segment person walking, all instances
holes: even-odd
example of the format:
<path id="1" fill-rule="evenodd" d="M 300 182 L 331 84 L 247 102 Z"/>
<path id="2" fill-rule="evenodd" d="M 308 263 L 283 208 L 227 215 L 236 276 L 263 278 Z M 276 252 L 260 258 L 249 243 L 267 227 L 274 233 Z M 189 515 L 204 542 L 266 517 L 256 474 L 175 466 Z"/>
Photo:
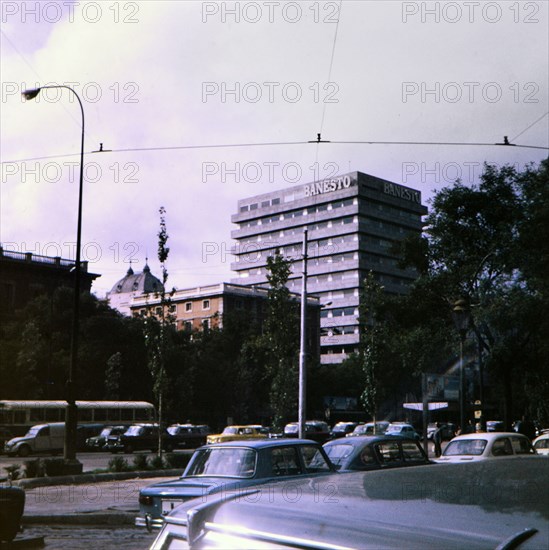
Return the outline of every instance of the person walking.
<path id="1" fill-rule="evenodd" d="M 441 424 L 437 421 L 435 430 L 433 433 L 434 453 L 437 458 L 441 456 L 442 452 L 441 443 L 442 445 L 442 435 Z"/>

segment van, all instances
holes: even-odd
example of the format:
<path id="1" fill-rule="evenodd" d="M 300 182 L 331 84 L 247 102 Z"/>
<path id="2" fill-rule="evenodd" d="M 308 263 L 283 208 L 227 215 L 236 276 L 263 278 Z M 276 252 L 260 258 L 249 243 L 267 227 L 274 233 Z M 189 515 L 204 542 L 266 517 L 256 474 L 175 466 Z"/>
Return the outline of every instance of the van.
<path id="1" fill-rule="evenodd" d="M 32 426 L 25 436 L 13 438 L 5 444 L 5 451 L 9 456 L 17 455 L 24 458 L 30 454 L 47 453 L 55 454 L 63 452 L 65 435 L 65 423 L 60 422 Z"/>

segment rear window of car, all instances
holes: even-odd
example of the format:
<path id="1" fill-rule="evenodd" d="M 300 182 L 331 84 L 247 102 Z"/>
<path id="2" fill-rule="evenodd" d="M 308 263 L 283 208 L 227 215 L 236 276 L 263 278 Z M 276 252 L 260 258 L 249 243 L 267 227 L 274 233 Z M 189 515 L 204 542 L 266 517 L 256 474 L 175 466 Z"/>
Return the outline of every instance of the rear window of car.
<path id="1" fill-rule="evenodd" d="M 334 465 L 339 466 L 343 461 L 347 457 L 353 452 L 354 448 L 351 444 L 340 443 L 342 444 L 337 444 L 331 445 L 324 447 L 326 453 Z"/>
<path id="2" fill-rule="evenodd" d="M 306 473 L 312 473 L 333 471 L 333 470 L 318 447 L 311 445 L 302 445 L 300 448 L 306 470 Z"/>
<path id="3" fill-rule="evenodd" d="M 511 443 L 515 454 L 532 454 L 533 452 L 531 445 L 525 438 L 521 437 L 511 437 Z"/>
<path id="4" fill-rule="evenodd" d="M 256 460 L 256 453 L 253 449 L 229 448 L 213 448 L 197 451 L 184 476 L 225 476 L 246 478 L 254 476 Z"/>
<path id="5" fill-rule="evenodd" d="M 479 456 L 483 453 L 487 443 L 486 439 L 465 439 L 463 440 L 454 440 L 449 443 L 443 453 L 443 456 L 458 456 L 462 455 Z"/>

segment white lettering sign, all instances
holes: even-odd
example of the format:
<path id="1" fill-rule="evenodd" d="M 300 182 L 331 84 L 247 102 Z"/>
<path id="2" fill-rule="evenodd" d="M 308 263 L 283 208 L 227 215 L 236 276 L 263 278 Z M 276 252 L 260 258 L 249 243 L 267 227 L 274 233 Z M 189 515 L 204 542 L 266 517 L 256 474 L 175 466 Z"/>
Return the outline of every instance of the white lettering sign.
<path id="1" fill-rule="evenodd" d="M 350 176 L 346 175 L 346 176 L 330 179 L 325 180 L 320 182 L 316 182 L 309 185 L 304 186 L 305 195 L 306 197 L 318 195 L 327 193 L 351 187 L 352 184 Z"/>
<path id="2" fill-rule="evenodd" d="M 420 204 L 421 202 L 420 192 L 395 184 L 388 182 L 384 182 L 384 193 L 403 199 L 411 201 Z"/>

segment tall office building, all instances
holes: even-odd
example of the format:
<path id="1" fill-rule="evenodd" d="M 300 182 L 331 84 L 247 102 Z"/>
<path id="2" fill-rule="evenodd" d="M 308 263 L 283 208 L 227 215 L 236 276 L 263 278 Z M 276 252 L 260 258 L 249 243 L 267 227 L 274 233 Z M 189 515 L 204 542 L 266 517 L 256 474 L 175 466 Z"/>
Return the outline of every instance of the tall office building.
<path id="1" fill-rule="evenodd" d="M 288 188 L 243 199 L 238 202 L 238 212 L 232 216 L 232 222 L 239 226 L 230 236 L 237 241 L 234 248 L 235 262 L 230 266 L 238 275 L 232 282 L 242 285 L 266 284 L 266 261 L 278 248 L 285 257 L 293 259 L 292 272 L 288 284 L 291 291 L 301 293 L 303 228 L 308 228 L 308 293 L 319 297 L 322 307 L 321 316 L 321 363 L 339 363 L 359 346 L 358 310 L 360 289 L 367 274 L 372 271 L 387 293 L 404 293 L 417 274 L 412 270 L 398 268 L 398 259 L 391 251 L 392 243 L 413 234 L 419 235 L 422 230 L 422 218 L 428 211 L 421 203 L 421 195 L 419 191 L 360 172 L 354 172 L 322 181 Z"/>

